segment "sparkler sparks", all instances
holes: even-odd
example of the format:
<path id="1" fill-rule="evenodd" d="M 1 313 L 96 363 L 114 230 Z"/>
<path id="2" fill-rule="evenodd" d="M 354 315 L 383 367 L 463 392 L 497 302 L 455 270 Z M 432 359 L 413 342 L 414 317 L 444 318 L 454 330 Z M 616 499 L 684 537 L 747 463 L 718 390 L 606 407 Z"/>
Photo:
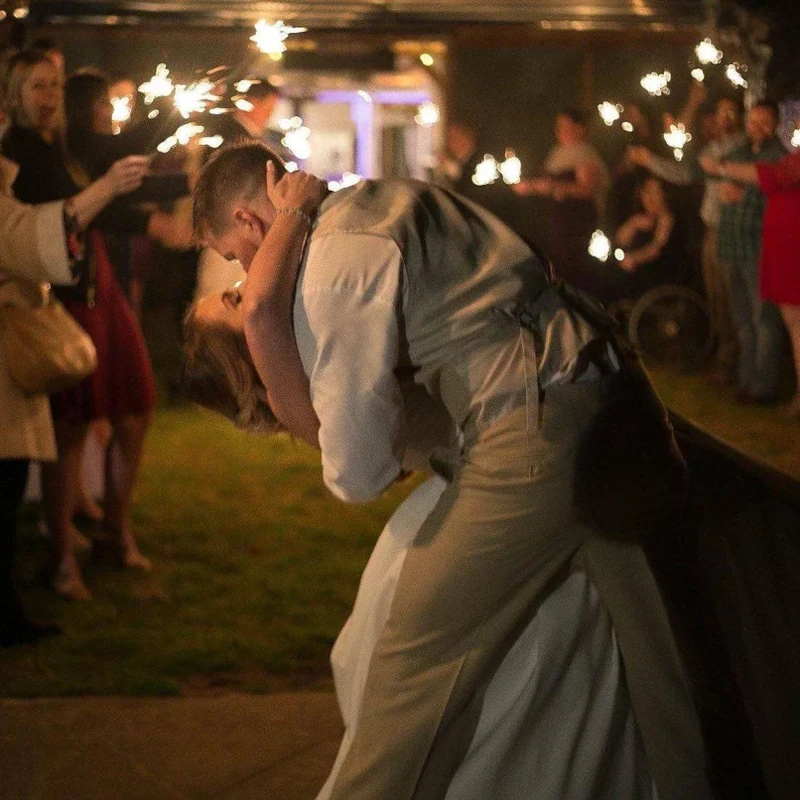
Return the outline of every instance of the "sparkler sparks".
<path id="1" fill-rule="evenodd" d="M 259 19 L 255 25 L 255 34 L 250 38 L 256 45 L 261 52 L 267 55 L 274 61 L 280 60 L 287 48 L 285 42 L 289 35 L 297 33 L 305 32 L 308 28 L 285 26 L 282 20 L 271 24 L 264 19 Z"/>
<path id="2" fill-rule="evenodd" d="M 651 72 L 644 76 L 640 81 L 640 85 L 652 96 L 658 96 L 671 94 L 668 85 L 671 79 L 671 74 L 668 70 L 662 73 Z"/>
<path id="3" fill-rule="evenodd" d="M 606 262 L 611 254 L 611 243 L 607 236 L 600 230 L 595 230 L 591 237 L 588 249 L 590 255 L 602 262 Z"/>
<path id="4" fill-rule="evenodd" d="M 190 140 L 204 131 L 204 127 L 193 123 L 186 123 L 178 128 L 175 133 L 159 144 L 156 149 L 162 153 L 169 153 L 176 145 L 186 145 Z"/>
<path id="5" fill-rule="evenodd" d="M 677 161 L 681 161 L 684 155 L 683 150 L 686 144 L 692 140 L 692 135 L 686 131 L 682 123 L 670 124 L 670 130 L 662 135 L 668 146 L 672 148 L 674 156 Z"/>
<path id="6" fill-rule="evenodd" d="M 357 184 L 362 178 L 360 175 L 353 173 L 345 172 L 340 181 L 328 181 L 328 186 L 329 190 L 334 192 L 347 187 Z"/>
<path id="7" fill-rule="evenodd" d="M 311 156 L 310 135 L 312 130 L 303 124 L 303 120 L 298 115 L 291 118 L 280 120 L 279 125 L 284 133 L 281 143 L 286 147 L 300 160 L 306 160 Z"/>
<path id="8" fill-rule="evenodd" d="M 606 125 L 610 126 L 619 119 L 620 115 L 624 109 L 622 105 L 618 104 L 613 104 L 608 101 L 605 101 L 597 106 L 601 118 Z"/>
<path id="9" fill-rule="evenodd" d="M 719 64 L 723 56 L 722 51 L 717 48 L 707 37 L 695 47 L 695 52 L 699 62 L 704 65 L 713 64 Z"/>
<path id="10" fill-rule="evenodd" d="M 414 119 L 416 123 L 423 127 L 431 127 L 440 121 L 440 110 L 438 106 L 431 101 L 424 101 L 418 108 Z"/>
<path id="11" fill-rule="evenodd" d="M 520 181 L 522 168 L 520 159 L 516 156 L 515 151 L 511 148 L 506 148 L 505 153 L 505 158 L 503 162 L 498 165 L 498 170 L 505 183 L 510 185 L 519 183 Z"/>
<path id="12" fill-rule="evenodd" d="M 199 113 L 205 111 L 209 104 L 218 102 L 219 98 L 216 94 L 212 93 L 214 86 L 212 82 L 203 78 L 201 81 L 187 85 L 179 84 L 174 87 L 174 103 L 176 108 L 185 119 L 193 113 Z"/>
<path id="13" fill-rule="evenodd" d="M 726 65 L 725 75 L 734 86 L 744 88 L 748 88 L 748 83 L 742 74 L 742 72 L 747 71 L 746 65 L 741 65 L 736 62 Z"/>
<path id="14" fill-rule="evenodd" d="M 484 186 L 494 183 L 500 175 L 497 162 L 494 157 L 489 154 L 485 154 L 481 162 L 476 165 L 474 173 L 472 176 L 472 182 L 478 186 Z"/>
<path id="15" fill-rule="evenodd" d="M 132 113 L 132 103 L 133 99 L 129 94 L 117 97 L 112 97 L 110 101 L 112 105 L 112 121 L 114 132 L 117 133 L 121 130 L 123 124 L 129 121 Z"/>
<path id="16" fill-rule="evenodd" d="M 154 75 L 147 81 L 139 86 L 138 89 L 144 96 L 144 100 L 145 104 L 151 104 L 156 97 L 166 97 L 173 93 L 175 87 L 169 75 L 170 71 L 165 64 L 161 63 L 157 67 Z"/>
<path id="17" fill-rule="evenodd" d="M 224 142 L 224 138 L 220 135 L 213 135 L 215 136 L 203 137 L 199 139 L 199 143 L 204 146 L 207 146 L 213 149 L 219 148 Z"/>

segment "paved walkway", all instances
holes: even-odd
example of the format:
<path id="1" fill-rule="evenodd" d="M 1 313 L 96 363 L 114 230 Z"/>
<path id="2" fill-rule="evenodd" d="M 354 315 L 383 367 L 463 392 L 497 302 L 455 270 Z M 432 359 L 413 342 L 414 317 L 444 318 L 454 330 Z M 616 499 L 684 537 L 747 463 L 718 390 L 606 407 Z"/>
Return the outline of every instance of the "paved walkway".
<path id="1" fill-rule="evenodd" d="M 312 800 L 326 778 L 338 748 L 342 727 L 334 695 L 329 691 L 191 698 L 71 698 L 0 701 L 0 796 L 5 800 L 179 800 L 186 798 L 220 798 L 224 800 Z"/>

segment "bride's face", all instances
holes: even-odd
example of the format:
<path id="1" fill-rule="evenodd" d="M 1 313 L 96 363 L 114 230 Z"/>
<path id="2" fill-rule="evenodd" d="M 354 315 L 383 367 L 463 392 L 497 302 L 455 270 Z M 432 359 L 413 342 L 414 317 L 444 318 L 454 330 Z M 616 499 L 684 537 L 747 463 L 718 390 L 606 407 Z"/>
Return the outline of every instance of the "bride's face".
<path id="1" fill-rule="evenodd" d="M 237 286 L 218 294 L 214 294 L 200 300 L 197 305 L 196 318 L 205 324 L 220 325 L 238 330 L 243 330 L 243 320 L 241 312 L 241 289 Z"/>

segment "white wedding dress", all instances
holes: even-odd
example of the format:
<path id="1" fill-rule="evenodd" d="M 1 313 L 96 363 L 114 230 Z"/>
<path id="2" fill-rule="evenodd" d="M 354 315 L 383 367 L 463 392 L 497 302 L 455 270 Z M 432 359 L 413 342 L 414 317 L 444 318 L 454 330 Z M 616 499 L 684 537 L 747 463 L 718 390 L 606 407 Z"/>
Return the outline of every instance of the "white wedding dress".
<path id="1" fill-rule="evenodd" d="M 450 783 L 445 800 L 560 800 L 605 798 L 619 800 L 647 800 L 657 797 L 631 706 L 620 655 L 610 617 L 585 572 L 575 571 L 547 598 L 500 665 L 489 686 L 470 748 Z M 407 550 L 447 484 L 435 476 L 422 484 L 400 505 L 383 530 L 363 574 L 353 611 L 336 641 L 331 658 L 337 697 L 346 730 L 333 768 L 316 800 L 327 800 L 358 725 L 364 687 L 373 648 L 386 621 Z"/>

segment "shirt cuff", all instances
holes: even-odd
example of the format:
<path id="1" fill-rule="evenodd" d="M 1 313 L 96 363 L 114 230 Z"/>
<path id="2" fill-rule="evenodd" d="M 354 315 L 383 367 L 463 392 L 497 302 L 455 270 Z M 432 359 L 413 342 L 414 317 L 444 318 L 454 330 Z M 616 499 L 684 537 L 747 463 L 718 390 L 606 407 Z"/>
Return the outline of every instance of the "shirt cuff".
<path id="1" fill-rule="evenodd" d="M 39 257 L 43 264 L 48 278 L 54 284 L 71 284 L 73 280 L 64 229 L 63 214 L 63 201 L 42 204 L 38 209 L 36 224 L 36 241 Z"/>

